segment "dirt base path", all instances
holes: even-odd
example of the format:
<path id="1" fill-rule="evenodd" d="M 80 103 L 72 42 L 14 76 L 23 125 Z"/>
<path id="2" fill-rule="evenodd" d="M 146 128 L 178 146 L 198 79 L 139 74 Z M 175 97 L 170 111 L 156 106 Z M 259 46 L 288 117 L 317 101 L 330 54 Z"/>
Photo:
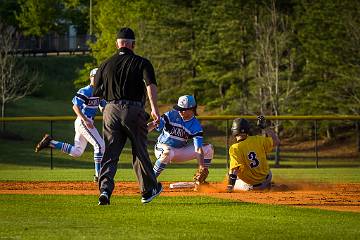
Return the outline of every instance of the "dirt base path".
<path id="1" fill-rule="evenodd" d="M 225 193 L 225 187 L 223 183 L 211 183 L 201 188 L 199 192 L 195 192 L 190 188 L 169 189 L 169 182 L 162 182 L 164 187 L 164 192 L 160 195 L 165 196 L 197 196 L 201 195 L 254 203 L 270 204 L 285 205 L 303 207 L 317 208 L 340 211 L 360 212 L 360 184 L 325 184 L 303 183 L 287 183 L 286 186 L 282 185 L 275 185 L 271 190 L 262 192 L 258 191 Z M 98 195 L 97 183 L 87 182 L 0 182 L 0 194 L 64 194 L 87 195 Z M 139 190 L 137 182 L 117 182 L 113 195 L 135 195 L 139 196 Z"/>

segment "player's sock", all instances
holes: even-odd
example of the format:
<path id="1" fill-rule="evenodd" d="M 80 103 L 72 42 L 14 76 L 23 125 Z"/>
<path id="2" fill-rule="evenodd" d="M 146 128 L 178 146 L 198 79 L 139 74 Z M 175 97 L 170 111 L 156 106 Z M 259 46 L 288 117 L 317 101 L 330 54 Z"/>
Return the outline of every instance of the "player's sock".
<path id="1" fill-rule="evenodd" d="M 70 144 L 58 141 L 52 140 L 51 139 L 50 146 L 54 146 L 53 147 L 62 151 L 65 153 L 70 154 L 71 152 L 71 150 L 73 146 Z"/>
<path id="2" fill-rule="evenodd" d="M 167 164 L 165 163 L 163 163 L 159 160 L 157 160 L 154 165 L 153 170 L 156 177 L 158 177 L 165 168 Z"/>
<path id="3" fill-rule="evenodd" d="M 100 171 L 100 169 L 101 165 L 100 165 L 103 155 L 102 153 L 94 153 L 94 157 L 95 169 L 95 176 L 97 176 L 98 178 Z"/>
<path id="4" fill-rule="evenodd" d="M 204 159 L 204 168 L 209 168 L 211 164 L 212 159 Z"/>
<path id="5" fill-rule="evenodd" d="M 100 168 L 100 162 L 95 162 L 95 176 L 98 177 L 99 177 L 100 170 L 101 166 Z"/>

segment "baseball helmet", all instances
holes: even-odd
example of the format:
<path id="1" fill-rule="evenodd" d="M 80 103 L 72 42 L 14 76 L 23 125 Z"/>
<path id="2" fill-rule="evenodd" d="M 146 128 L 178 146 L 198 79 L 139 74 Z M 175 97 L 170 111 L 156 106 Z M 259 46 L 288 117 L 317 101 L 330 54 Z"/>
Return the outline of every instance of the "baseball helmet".
<path id="1" fill-rule="evenodd" d="M 190 95 L 185 95 L 180 97 L 179 97 L 177 105 L 176 105 L 173 107 L 174 109 L 179 111 L 183 111 L 191 109 L 195 109 L 197 105 L 196 106 L 196 102 L 194 96 Z"/>
<path id="2" fill-rule="evenodd" d="M 88 76 L 92 77 L 95 76 L 98 69 L 99 68 L 95 68 L 90 71 L 90 75 Z"/>
<path id="3" fill-rule="evenodd" d="M 248 134 L 250 129 L 250 127 L 249 123 L 246 119 L 240 118 L 236 118 L 238 119 L 234 119 L 232 124 L 231 131 L 233 136 L 240 135 L 238 134 L 244 133 Z"/>

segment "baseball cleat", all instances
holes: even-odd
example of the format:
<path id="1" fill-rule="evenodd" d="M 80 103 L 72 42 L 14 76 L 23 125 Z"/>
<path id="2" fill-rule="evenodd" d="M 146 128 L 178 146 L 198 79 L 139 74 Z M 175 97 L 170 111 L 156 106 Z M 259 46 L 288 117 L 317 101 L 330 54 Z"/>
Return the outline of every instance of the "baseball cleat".
<path id="1" fill-rule="evenodd" d="M 158 183 L 157 187 L 153 189 L 151 189 L 153 190 L 142 195 L 142 197 L 141 202 L 145 204 L 151 202 L 153 198 L 154 198 L 160 194 L 163 190 L 162 184 L 160 183 Z"/>
<path id="2" fill-rule="evenodd" d="M 99 200 L 98 205 L 110 205 L 110 200 L 107 192 L 105 191 L 101 193 L 99 197 Z"/>
<path id="3" fill-rule="evenodd" d="M 95 175 L 94 174 L 93 182 L 97 183 L 99 179 L 99 177 Z"/>
<path id="4" fill-rule="evenodd" d="M 45 135 L 42 140 L 38 143 L 35 149 L 35 152 L 39 152 L 40 151 L 44 148 L 49 147 L 50 141 L 53 139 L 49 136 L 51 135 L 46 134 Z"/>
<path id="5" fill-rule="evenodd" d="M 205 185 L 209 185 L 210 184 L 206 181 L 204 181 L 201 183 L 197 181 L 194 182 L 194 186 L 193 190 L 196 191 L 200 191 L 201 187 L 201 186 Z"/>

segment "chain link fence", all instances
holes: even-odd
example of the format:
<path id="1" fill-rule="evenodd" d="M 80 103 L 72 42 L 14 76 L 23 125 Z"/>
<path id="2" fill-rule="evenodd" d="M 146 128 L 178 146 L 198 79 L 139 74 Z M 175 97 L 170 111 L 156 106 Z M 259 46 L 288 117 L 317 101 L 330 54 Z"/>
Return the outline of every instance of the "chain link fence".
<path id="1" fill-rule="evenodd" d="M 281 121 L 282 130 L 280 134 L 281 146 L 268 156 L 271 167 L 288 168 L 313 168 L 336 167 L 360 167 L 359 142 L 359 130 L 358 123 L 360 116 L 295 116 L 277 117 L 269 116 L 268 119 Z M 56 139 L 70 143 L 73 143 L 74 131 L 74 123 L 75 117 L 71 116 L 63 117 L 16 117 L 0 118 L 0 122 L 5 125 L 3 132 L 8 134 L 0 138 L 0 151 L 10 144 L 21 145 L 21 151 L 10 153 L 13 155 L 19 155 L 18 158 L 23 159 L 24 151 L 28 153 L 26 157 L 31 158 L 40 156 L 32 153 L 37 142 L 42 138 L 45 133 L 49 133 Z M 253 126 L 253 134 L 262 134 L 255 126 L 256 116 L 198 116 L 204 129 L 204 142 L 213 144 L 215 149 L 214 166 L 212 167 L 227 168 L 229 159 L 227 152 L 230 145 L 234 143 L 234 139 L 231 135 L 230 129 L 233 119 L 239 117 L 247 118 Z M 326 139 L 318 133 L 319 125 L 322 121 L 337 122 L 341 121 L 343 125 L 348 125 L 346 131 L 332 139 Z M 49 158 L 47 163 L 52 169 L 54 165 L 64 165 L 64 161 L 57 158 L 66 158 L 70 168 L 75 163 L 74 161 L 55 150 L 56 154 L 53 157 L 53 151 L 50 152 Z M 154 131 L 149 134 L 148 139 L 149 145 L 148 149 L 151 156 L 153 158 L 152 150 L 160 133 Z M 95 122 L 98 130 L 101 132 L 102 126 L 102 116 L 97 116 Z M 86 150 L 90 159 L 93 152 L 90 143 Z M 125 151 L 131 152 L 131 148 L 128 141 Z M 294 122 L 303 127 L 297 127 L 294 131 Z M 131 167 L 130 159 L 126 166 Z M 2 162 L 7 159 L 0 159 Z M 196 165 L 196 162 L 190 164 Z M 299 129 L 302 129 L 301 134 Z"/>

